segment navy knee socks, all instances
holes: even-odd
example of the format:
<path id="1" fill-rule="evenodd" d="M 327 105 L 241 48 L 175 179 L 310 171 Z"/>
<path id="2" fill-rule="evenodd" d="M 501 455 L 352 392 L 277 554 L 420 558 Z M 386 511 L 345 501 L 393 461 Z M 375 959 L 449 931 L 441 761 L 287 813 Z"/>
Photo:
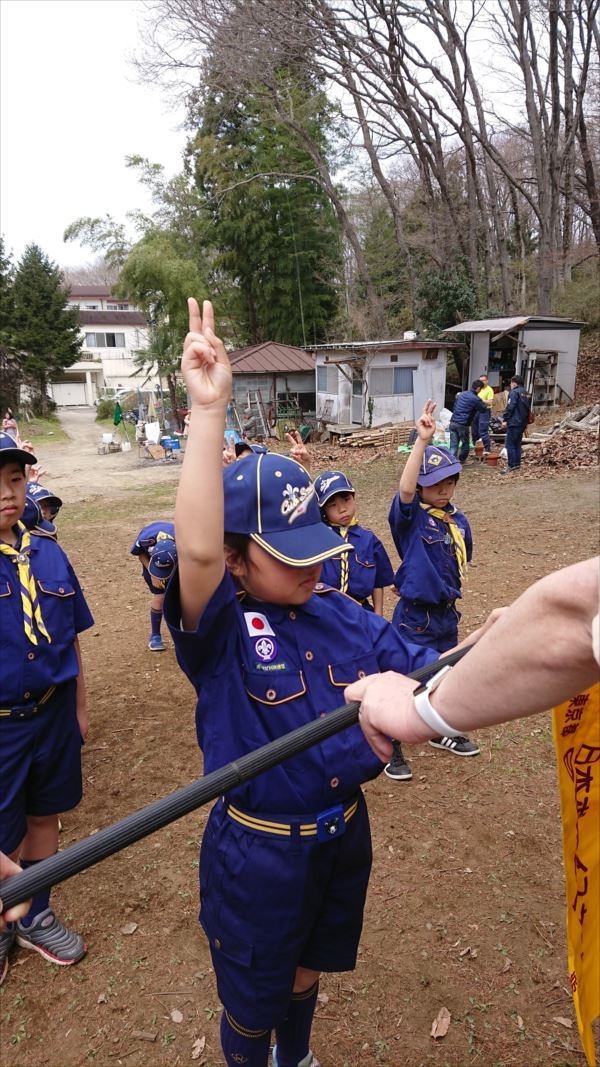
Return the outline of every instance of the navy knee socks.
<path id="1" fill-rule="evenodd" d="M 154 636 L 160 636 L 162 618 L 163 614 L 162 610 L 150 609 L 151 635 Z"/>
<path id="2" fill-rule="evenodd" d="M 286 1017 L 282 1025 L 276 1029 L 276 1049 L 277 1067 L 297 1067 L 308 1056 L 312 1023 L 317 1001 L 319 986 L 319 980 L 312 987 L 304 991 L 292 994 Z"/>
<path id="3" fill-rule="evenodd" d="M 234 1019 L 224 1008 L 221 1017 L 220 1033 L 221 1043 L 226 1063 L 230 1067 L 237 1067 L 240 1063 L 247 1067 L 267 1067 L 270 1046 L 271 1030 L 254 1030 L 243 1026 Z"/>

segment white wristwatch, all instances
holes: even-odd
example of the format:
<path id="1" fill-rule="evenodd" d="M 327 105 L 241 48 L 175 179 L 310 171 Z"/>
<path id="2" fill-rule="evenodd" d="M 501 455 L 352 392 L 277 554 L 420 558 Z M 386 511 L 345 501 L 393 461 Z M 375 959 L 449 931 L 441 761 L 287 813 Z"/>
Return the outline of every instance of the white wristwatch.
<path id="1" fill-rule="evenodd" d="M 460 731 L 449 725 L 432 706 L 429 699 L 429 694 L 435 690 L 445 675 L 452 669 L 451 665 L 446 665 L 430 679 L 414 692 L 414 707 L 421 719 L 434 731 L 436 736 L 453 737 L 461 736 Z"/>

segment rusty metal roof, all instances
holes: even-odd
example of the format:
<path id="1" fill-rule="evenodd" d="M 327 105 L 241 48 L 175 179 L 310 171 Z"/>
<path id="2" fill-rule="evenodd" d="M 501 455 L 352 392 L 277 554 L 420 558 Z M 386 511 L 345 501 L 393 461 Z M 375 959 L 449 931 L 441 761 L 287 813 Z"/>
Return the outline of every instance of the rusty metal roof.
<path id="1" fill-rule="evenodd" d="M 315 371 L 315 360 L 313 355 L 298 348 L 269 341 L 257 345 L 239 349 L 229 353 L 229 358 L 234 374 L 260 373 L 270 374 Z"/>

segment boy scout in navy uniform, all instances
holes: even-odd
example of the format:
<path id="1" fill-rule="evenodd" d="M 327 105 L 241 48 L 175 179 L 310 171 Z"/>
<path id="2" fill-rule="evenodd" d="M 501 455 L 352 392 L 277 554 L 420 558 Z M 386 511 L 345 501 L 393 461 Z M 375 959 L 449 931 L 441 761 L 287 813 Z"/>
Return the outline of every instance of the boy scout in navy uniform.
<path id="1" fill-rule="evenodd" d="M 389 514 L 390 529 L 402 562 L 394 578 L 399 599 L 391 622 L 413 642 L 434 649 L 441 654 L 457 645 L 460 614 L 455 605 L 461 594 L 461 583 L 472 555 L 472 534 L 467 518 L 450 503 L 462 468 L 458 460 L 447 449 L 429 445 L 435 433 L 435 403 L 429 400 L 415 426 L 418 434 L 401 476 L 398 494 L 394 497 Z M 466 737 L 436 737 L 429 744 L 459 756 L 475 756 L 481 750 Z M 395 742 L 393 759 L 385 770 L 389 777 L 405 777 L 401 769 L 406 766 L 399 743 Z"/>
<path id="2" fill-rule="evenodd" d="M 139 558 L 142 565 L 142 576 L 152 595 L 150 614 L 151 631 L 148 645 L 149 651 L 164 651 L 165 647 L 161 634 L 164 594 L 166 583 L 174 570 L 177 560 L 174 535 L 175 529 L 173 522 L 159 521 L 149 524 L 141 530 L 130 552 Z M 154 559 L 151 564 L 152 555 Z"/>
<path id="3" fill-rule="evenodd" d="M 392 585 L 394 578 L 393 568 L 383 544 L 371 530 L 360 525 L 356 517 L 355 490 L 346 475 L 340 471 L 327 471 L 316 478 L 314 483 L 318 502 L 323 518 L 341 538 L 353 547 L 353 552 L 340 552 L 339 556 L 327 560 L 322 564 L 321 583 L 337 589 L 353 598 L 364 607 L 379 615 L 383 615 L 384 588 Z"/>
<path id="4" fill-rule="evenodd" d="M 21 520 L 27 529 L 39 536 L 46 536 L 57 540 L 57 530 L 54 521 L 62 505 L 62 500 L 57 496 L 37 482 L 29 481 L 27 485 L 26 504 Z"/>
<path id="5" fill-rule="evenodd" d="M 347 681 L 403 663 L 408 671 L 438 658 L 434 650 L 409 644 L 389 623 L 330 588 L 314 594 L 323 561 L 352 549 L 322 521 L 310 476 L 298 462 L 274 453 L 253 454 L 222 469 L 222 444 L 226 410 L 231 394 L 231 368 L 222 342 L 215 336 L 212 305 L 205 301 L 202 319 L 196 301 L 190 300 L 190 327 L 181 364 L 193 409 L 177 498 L 175 519 L 179 566 L 166 591 L 165 613 L 180 664 L 199 693 L 195 723 L 207 773 L 340 705 Z M 360 785 L 380 773 L 383 765 L 369 750 L 359 727 L 353 727 L 227 793 L 213 808 L 203 838 L 200 863 L 201 923 L 209 940 L 219 995 L 222 1001 L 221 1040 L 227 1066 L 267 1067 L 272 1029 L 276 1031 L 275 1067 L 319 1067 L 309 1045 L 320 972 L 354 969 L 371 862 L 368 816 Z"/>
<path id="6" fill-rule="evenodd" d="M 0 677 L 0 763 L 2 767 L 2 788 L 0 792 L 0 849 L 25 868 L 55 853 L 58 847 L 58 814 L 76 807 L 82 798 L 81 746 L 88 729 L 83 673 L 77 634 L 94 624 L 76 576 L 64 552 L 51 537 L 41 537 L 29 532 L 19 518 L 25 509 L 26 484 L 25 467 L 37 460 L 18 446 L 9 435 L 0 432 L 0 619 L 2 650 L 2 671 Z M 6 974 L 9 951 L 15 941 L 59 965 L 75 964 L 88 950 L 82 938 L 61 923 L 50 907 L 50 890 L 35 895 L 29 915 L 0 933 L 0 981 Z"/>

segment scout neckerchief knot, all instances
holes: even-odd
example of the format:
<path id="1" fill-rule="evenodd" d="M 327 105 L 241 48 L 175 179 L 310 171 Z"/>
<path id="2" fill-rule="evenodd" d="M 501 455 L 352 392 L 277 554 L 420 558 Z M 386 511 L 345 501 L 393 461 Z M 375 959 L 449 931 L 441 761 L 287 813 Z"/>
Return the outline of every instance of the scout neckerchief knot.
<path id="1" fill-rule="evenodd" d="M 349 567 L 348 558 L 350 553 L 344 552 L 341 557 L 340 564 L 340 591 L 343 593 L 348 593 Z M 338 530 L 340 536 L 346 541 L 348 540 L 347 535 L 350 527 L 359 524 L 355 516 L 350 521 L 347 526 L 333 527 Z"/>
<path id="2" fill-rule="evenodd" d="M 166 540 L 175 540 L 172 534 L 164 531 L 161 531 L 157 534 L 156 543 Z"/>
<path id="3" fill-rule="evenodd" d="M 38 639 L 34 629 L 34 625 L 41 635 L 51 644 L 51 638 L 44 624 L 35 586 L 35 580 L 30 568 L 29 556 L 30 546 L 30 535 L 23 523 L 19 521 L 17 527 L 21 536 L 20 549 L 4 543 L 0 543 L 0 553 L 10 557 L 16 565 L 19 579 L 23 614 L 23 624 L 25 633 L 29 641 L 34 645 L 38 645 Z"/>
<path id="4" fill-rule="evenodd" d="M 454 546 L 459 573 L 461 579 L 465 578 L 467 574 L 467 552 L 464 537 L 462 532 L 453 516 L 456 510 L 451 504 L 452 511 L 446 511 L 432 507 L 420 501 L 420 507 L 433 517 L 442 521 L 447 525 L 449 534 L 452 540 Z"/>

